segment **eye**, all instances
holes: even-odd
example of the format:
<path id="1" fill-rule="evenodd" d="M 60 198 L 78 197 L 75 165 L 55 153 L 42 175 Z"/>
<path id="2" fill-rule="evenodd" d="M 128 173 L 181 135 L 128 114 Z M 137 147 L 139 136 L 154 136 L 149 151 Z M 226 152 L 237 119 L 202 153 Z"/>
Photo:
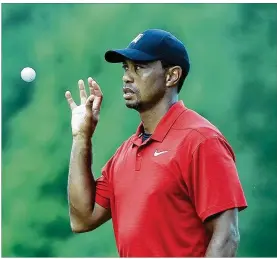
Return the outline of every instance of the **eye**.
<path id="1" fill-rule="evenodd" d="M 135 70 L 139 70 L 143 68 L 143 66 L 138 64 L 137 64 L 133 67 L 135 67 Z"/>
<path id="2" fill-rule="evenodd" d="M 127 64 L 123 64 L 122 67 L 126 72 L 128 69 L 128 68 Z"/>

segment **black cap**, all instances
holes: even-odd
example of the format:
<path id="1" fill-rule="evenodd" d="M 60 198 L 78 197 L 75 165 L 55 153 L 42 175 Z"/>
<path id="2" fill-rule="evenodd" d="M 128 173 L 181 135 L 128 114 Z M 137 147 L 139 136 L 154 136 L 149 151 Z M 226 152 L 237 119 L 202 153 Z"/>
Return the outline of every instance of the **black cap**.
<path id="1" fill-rule="evenodd" d="M 121 49 L 110 50 L 105 53 L 105 58 L 107 62 L 114 63 L 118 63 L 122 62 L 126 59 L 143 62 L 160 60 L 172 65 L 178 65 L 187 73 L 189 72 L 190 66 L 188 54 L 186 49 L 183 43 L 178 39 L 170 33 L 166 31 L 158 29 L 149 29 L 140 34 L 129 44 L 127 48 Z"/>

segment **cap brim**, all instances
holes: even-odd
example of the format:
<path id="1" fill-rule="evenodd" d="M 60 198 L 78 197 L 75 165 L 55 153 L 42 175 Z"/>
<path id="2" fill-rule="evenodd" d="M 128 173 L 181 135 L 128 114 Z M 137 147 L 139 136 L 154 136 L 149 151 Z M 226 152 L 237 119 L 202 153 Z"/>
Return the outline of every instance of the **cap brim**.
<path id="1" fill-rule="evenodd" d="M 129 48 L 125 49 L 110 50 L 105 53 L 105 59 L 107 62 L 114 63 L 120 63 L 126 60 L 126 59 L 136 61 L 152 61 L 157 60 L 157 57 L 152 56 L 145 53 L 141 51 L 134 49 L 127 49 Z"/>

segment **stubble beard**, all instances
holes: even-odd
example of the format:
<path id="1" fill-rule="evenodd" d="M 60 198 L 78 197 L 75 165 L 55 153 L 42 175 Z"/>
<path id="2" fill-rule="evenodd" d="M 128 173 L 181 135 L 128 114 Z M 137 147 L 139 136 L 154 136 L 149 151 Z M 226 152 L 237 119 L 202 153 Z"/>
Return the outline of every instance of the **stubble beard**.
<path id="1" fill-rule="evenodd" d="M 130 109 L 135 109 L 133 110 L 139 111 L 140 110 L 140 106 L 141 106 L 139 101 L 137 100 L 133 101 L 135 102 L 128 102 L 130 103 L 126 102 L 126 107 Z"/>

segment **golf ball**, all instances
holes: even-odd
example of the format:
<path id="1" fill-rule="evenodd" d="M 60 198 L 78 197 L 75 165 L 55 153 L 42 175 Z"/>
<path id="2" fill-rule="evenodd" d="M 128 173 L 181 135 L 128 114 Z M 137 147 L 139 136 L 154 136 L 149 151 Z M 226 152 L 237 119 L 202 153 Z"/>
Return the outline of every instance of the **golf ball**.
<path id="1" fill-rule="evenodd" d="M 36 75 L 36 74 L 35 70 L 29 67 L 25 67 L 21 72 L 21 76 L 22 80 L 24 80 L 26 82 L 31 82 L 35 79 Z"/>

